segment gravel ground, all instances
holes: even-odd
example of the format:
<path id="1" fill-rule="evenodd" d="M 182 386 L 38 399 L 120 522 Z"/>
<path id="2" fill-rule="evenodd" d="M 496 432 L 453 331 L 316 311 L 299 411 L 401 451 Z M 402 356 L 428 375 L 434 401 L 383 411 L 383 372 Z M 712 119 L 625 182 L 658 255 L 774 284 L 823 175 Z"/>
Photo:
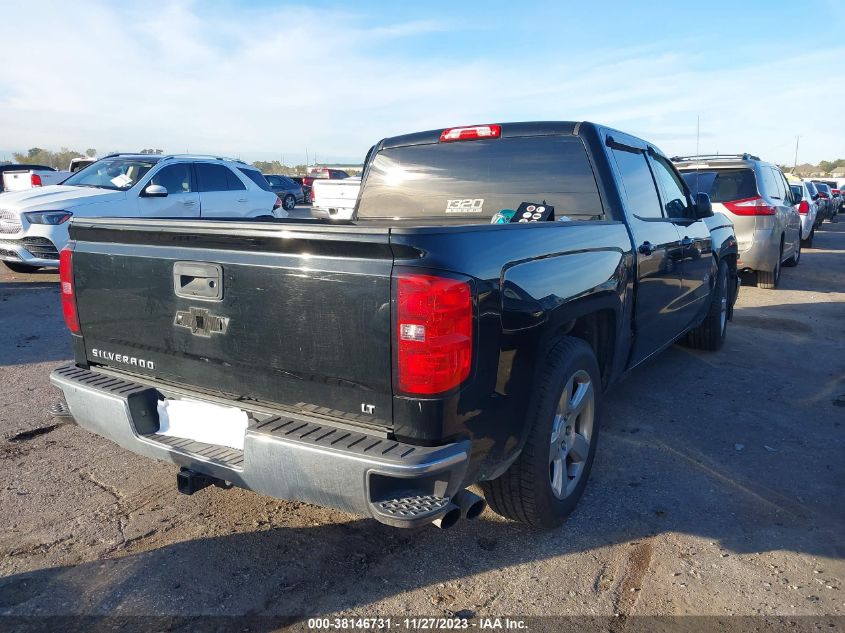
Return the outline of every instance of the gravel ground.
<path id="1" fill-rule="evenodd" d="M 247 491 L 208 489 L 187 498 L 175 492 L 175 467 L 141 458 L 71 424 L 58 423 L 43 411 L 59 397 L 48 381 L 48 372 L 71 356 L 61 317 L 56 274 L 0 275 L 0 615 L 285 615 L 295 621 L 309 615 L 357 614 L 362 615 L 624 615 L 845 615 L 845 458 L 845 223 L 825 225 L 797 268 L 784 270 L 781 288 L 773 292 L 744 285 L 725 347 L 720 353 L 697 352 L 676 346 L 630 376 L 607 396 L 602 435 L 592 478 L 579 507 L 563 529 L 541 532 L 504 521 L 488 510 L 478 521 L 460 523 L 453 530 L 398 530 L 340 512 L 263 497 Z"/>

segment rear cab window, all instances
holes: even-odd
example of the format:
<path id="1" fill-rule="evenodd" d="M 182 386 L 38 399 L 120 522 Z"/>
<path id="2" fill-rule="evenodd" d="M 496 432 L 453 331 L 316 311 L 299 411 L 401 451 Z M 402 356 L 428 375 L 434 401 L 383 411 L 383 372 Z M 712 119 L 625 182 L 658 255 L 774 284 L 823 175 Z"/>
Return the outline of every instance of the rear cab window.
<path id="1" fill-rule="evenodd" d="M 517 209 L 522 202 L 536 202 L 554 206 L 556 219 L 564 215 L 573 220 L 603 219 L 604 213 L 595 178 L 581 138 L 569 136 L 525 136 L 452 143 L 430 143 L 381 149 L 369 164 L 358 209 L 358 219 L 439 219 L 473 224 L 488 223 L 496 213 Z"/>

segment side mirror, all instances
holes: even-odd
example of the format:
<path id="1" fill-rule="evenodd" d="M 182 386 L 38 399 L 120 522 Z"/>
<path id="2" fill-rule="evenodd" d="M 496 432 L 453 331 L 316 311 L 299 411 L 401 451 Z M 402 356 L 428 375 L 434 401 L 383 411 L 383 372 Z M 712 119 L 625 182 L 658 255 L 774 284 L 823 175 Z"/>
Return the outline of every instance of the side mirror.
<path id="1" fill-rule="evenodd" d="M 703 192 L 698 192 L 695 195 L 696 219 L 701 219 L 713 216 L 712 204 L 708 194 Z"/>
<path id="2" fill-rule="evenodd" d="M 154 184 L 150 184 L 143 190 L 142 195 L 145 197 L 166 197 L 168 193 L 167 189 L 163 186 Z"/>

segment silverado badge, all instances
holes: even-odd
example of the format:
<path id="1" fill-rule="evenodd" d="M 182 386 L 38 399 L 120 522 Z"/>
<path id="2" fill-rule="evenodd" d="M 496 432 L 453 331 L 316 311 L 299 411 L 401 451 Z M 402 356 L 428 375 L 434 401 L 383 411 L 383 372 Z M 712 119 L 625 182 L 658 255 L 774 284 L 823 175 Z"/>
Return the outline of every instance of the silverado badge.
<path id="1" fill-rule="evenodd" d="M 177 311 L 174 323 L 174 325 L 189 329 L 193 335 L 205 337 L 209 337 L 213 334 L 225 334 L 229 321 L 229 317 L 223 317 L 210 314 L 208 309 L 191 307 L 186 311 Z"/>

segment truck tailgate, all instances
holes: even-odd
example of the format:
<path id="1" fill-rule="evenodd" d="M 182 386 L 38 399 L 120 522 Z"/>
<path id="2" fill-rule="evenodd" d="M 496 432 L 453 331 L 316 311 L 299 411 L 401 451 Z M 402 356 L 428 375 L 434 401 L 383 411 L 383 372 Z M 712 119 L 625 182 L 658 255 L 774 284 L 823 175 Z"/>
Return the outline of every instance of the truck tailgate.
<path id="1" fill-rule="evenodd" d="M 98 220 L 74 221 L 69 232 L 76 242 L 73 258 L 74 283 L 85 351 L 88 361 L 158 379 L 378 427 L 391 426 L 390 278 L 393 262 L 387 230 L 315 225 L 189 221 Z"/>

